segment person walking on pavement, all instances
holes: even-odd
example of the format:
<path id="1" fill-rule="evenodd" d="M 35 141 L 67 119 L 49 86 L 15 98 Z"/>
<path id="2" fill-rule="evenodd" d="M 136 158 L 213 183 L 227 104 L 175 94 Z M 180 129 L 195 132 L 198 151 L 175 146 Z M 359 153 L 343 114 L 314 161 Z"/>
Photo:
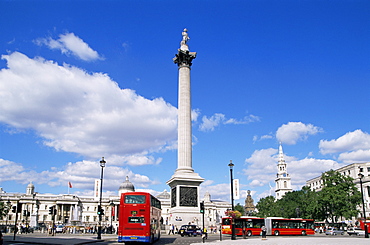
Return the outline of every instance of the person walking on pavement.
<path id="1" fill-rule="evenodd" d="M 262 226 L 261 229 L 262 236 L 262 240 L 266 240 L 266 236 L 267 228 L 264 226 Z"/>
<path id="2" fill-rule="evenodd" d="M 172 225 L 174 224 L 170 225 L 170 229 L 168 235 L 170 235 L 172 233 L 174 236 L 174 225 Z"/>

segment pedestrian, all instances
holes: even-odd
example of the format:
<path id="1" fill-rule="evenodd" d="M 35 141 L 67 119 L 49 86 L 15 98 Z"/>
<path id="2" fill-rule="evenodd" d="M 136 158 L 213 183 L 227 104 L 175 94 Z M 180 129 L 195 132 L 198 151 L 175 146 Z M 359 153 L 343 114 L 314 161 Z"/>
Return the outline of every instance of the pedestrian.
<path id="1" fill-rule="evenodd" d="M 170 235 L 172 233 L 174 236 L 174 225 L 172 225 L 174 224 L 170 225 L 170 227 L 168 235 Z"/>
<path id="2" fill-rule="evenodd" d="M 207 231 L 206 227 L 204 227 L 203 231 L 203 235 L 206 240 L 208 238 Z"/>
<path id="3" fill-rule="evenodd" d="M 262 226 L 261 229 L 262 236 L 262 240 L 266 240 L 266 236 L 267 228 L 264 226 Z"/>

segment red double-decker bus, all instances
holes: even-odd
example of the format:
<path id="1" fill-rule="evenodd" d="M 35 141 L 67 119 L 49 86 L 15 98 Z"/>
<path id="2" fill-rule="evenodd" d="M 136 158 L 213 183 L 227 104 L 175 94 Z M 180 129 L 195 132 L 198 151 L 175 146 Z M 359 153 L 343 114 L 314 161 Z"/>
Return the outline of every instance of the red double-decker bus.
<path id="1" fill-rule="evenodd" d="M 127 193 L 122 193 L 121 196 L 119 210 L 118 242 L 143 242 L 152 243 L 160 238 L 161 202 L 149 193 L 141 192 L 129 192 Z"/>
<path id="2" fill-rule="evenodd" d="M 267 235 L 276 235 L 274 236 L 283 235 L 311 235 L 315 234 L 314 229 L 314 220 L 310 219 L 289 219 L 274 217 L 263 218 L 243 216 L 239 218 L 234 220 L 235 230 L 235 235 L 239 236 L 243 235 L 243 230 L 245 233 L 245 235 L 250 236 L 260 235 L 262 226 L 265 226 L 267 229 Z M 222 234 L 232 234 L 232 227 L 231 218 L 226 217 L 222 219 Z"/>
<path id="3" fill-rule="evenodd" d="M 305 219 L 295 218 L 289 219 L 277 217 L 267 217 L 269 218 L 265 218 L 265 225 L 267 229 L 267 235 L 276 235 L 274 236 L 283 235 L 313 235 L 315 234 L 314 227 L 314 220 L 312 219 Z"/>
<path id="4" fill-rule="evenodd" d="M 243 231 L 244 231 L 246 236 L 259 235 L 261 231 L 261 228 L 264 224 L 265 223 L 263 218 L 243 216 L 239 218 L 234 220 L 235 226 L 235 235 L 239 235 L 239 236 L 243 235 Z M 222 220 L 222 234 L 232 234 L 232 227 L 231 218 L 225 216 Z"/>

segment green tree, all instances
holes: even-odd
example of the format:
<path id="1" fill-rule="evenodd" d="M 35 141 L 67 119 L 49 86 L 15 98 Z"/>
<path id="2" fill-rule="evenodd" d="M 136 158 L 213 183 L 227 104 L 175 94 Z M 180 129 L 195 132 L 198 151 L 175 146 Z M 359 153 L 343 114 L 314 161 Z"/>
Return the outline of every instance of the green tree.
<path id="1" fill-rule="evenodd" d="M 257 208 L 258 212 L 256 215 L 259 217 L 263 217 L 276 216 L 277 210 L 276 212 L 277 206 L 275 200 L 276 199 L 272 196 L 268 196 L 264 198 L 261 198 L 256 205 L 256 210 Z"/>
<path id="2" fill-rule="evenodd" d="M 301 217 L 303 218 L 319 220 L 324 220 L 324 217 L 321 211 L 319 204 L 319 195 L 316 191 L 312 191 L 309 186 L 303 186 L 301 191 L 302 193 L 302 199 L 303 199 L 301 204 L 302 206 Z"/>
<path id="3" fill-rule="evenodd" d="M 238 211 L 243 215 L 245 214 L 244 209 L 244 207 L 239 203 L 233 208 Z"/>
<path id="4" fill-rule="evenodd" d="M 296 218 L 301 216 L 301 213 L 303 209 L 302 202 L 302 192 L 300 191 L 294 191 L 286 193 L 281 199 L 280 199 L 276 201 L 277 208 L 276 210 L 278 215 L 276 216 L 280 216 L 286 218 Z"/>
<path id="5" fill-rule="evenodd" d="M 357 216 L 359 212 L 356 207 L 361 204 L 361 194 L 358 190 L 353 182 L 354 179 L 348 176 L 345 176 L 334 170 L 330 170 L 322 174 L 323 187 L 319 193 L 319 204 L 321 209 L 321 213 L 325 215 L 327 221 L 331 220 L 335 224 L 339 218 L 345 217 L 343 218 L 349 219 L 354 216 Z"/>
<path id="6" fill-rule="evenodd" d="M 277 206 L 276 210 L 278 211 L 278 216 L 289 218 L 298 218 L 315 219 L 319 217 L 318 214 L 319 207 L 318 206 L 318 196 L 316 192 L 310 190 L 310 188 L 304 185 L 301 190 L 297 191 L 288 192 L 280 199 L 276 202 Z"/>

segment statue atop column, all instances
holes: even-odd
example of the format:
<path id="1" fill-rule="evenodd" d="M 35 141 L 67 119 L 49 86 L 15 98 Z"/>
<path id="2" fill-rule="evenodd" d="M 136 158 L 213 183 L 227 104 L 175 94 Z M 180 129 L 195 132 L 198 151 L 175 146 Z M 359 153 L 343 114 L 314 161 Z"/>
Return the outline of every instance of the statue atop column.
<path id="1" fill-rule="evenodd" d="M 188 36 L 187 29 L 185 28 L 182 33 L 182 37 L 183 36 L 181 43 L 180 41 L 180 46 L 188 44 L 187 43 L 187 41 L 191 38 Z"/>
<path id="2" fill-rule="evenodd" d="M 248 217 L 249 216 L 255 211 L 254 201 L 253 200 L 250 193 L 252 192 L 249 189 L 247 192 L 247 198 L 245 200 L 245 207 L 244 205 L 245 213 Z"/>
<path id="3" fill-rule="evenodd" d="M 190 53 L 189 48 L 187 43 L 190 38 L 187 32 L 188 30 L 185 28 L 182 33 L 182 39 L 180 43 L 180 49 L 178 49 L 178 54 L 175 55 L 177 56 L 173 58 L 174 63 L 178 64 L 178 66 L 184 66 L 184 65 L 189 67 L 192 65 L 192 61 L 196 56 L 196 52 L 191 52 Z"/>

